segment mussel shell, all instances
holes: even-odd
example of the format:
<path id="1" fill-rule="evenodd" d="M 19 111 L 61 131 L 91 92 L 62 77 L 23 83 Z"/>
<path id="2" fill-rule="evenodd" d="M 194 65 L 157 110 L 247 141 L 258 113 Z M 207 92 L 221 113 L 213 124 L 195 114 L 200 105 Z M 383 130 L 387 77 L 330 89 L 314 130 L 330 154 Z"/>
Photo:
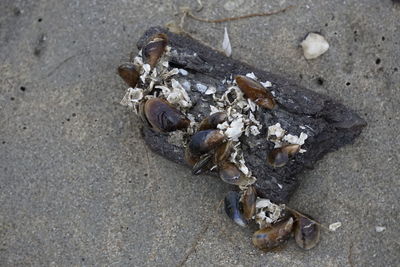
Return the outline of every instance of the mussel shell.
<path id="1" fill-rule="evenodd" d="M 214 163 L 217 164 L 221 163 L 225 161 L 230 157 L 232 150 L 232 141 L 227 141 L 216 148 L 214 154 Z"/>
<path id="2" fill-rule="evenodd" d="M 289 160 L 289 156 L 287 152 L 283 151 L 279 148 L 272 150 L 268 155 L 267 160 L 270 165 L 276 168 L 282 167 L 287 164 L 287 163 Z"/>
<path id="3" fill-rule="evenodd" d="M 306 250 L 312 249 L 312 248 L 316 246 L 319 241 L 320 235 L 320 226 L 315 222 L 311 220 L 315 220 L 314 219 L 308 215 L 303 216 L 299 215 L 296 215 L 296 222 L 294 230 L 295 236 L 295 240 L 298 246 Z"/>
<path id="4" fill-rule="evenodd" d="M 140 75 L 139 71 L 138 71 L 136 66 L 132 63 L 124 63 L 118 67 L 118 73 L 121 78 L 125 81 L 125 83 L 129 85 L 130 87 L 135 88 L 139 79 Z"/>
<path id="5" fill-rule="evenodd" d="M 192 172 L 193 175 L 198 175 L 206 172 L 210 170 L 213 166 L 213 155 L 211 154 L 205 154 L 201 156 L 197 162 L 193 165 Z"/>
<path id="6" fill-rule="evenodd" d="M 289 157 L 295 155 L 300 149 L 300 145 L 296 144 L 292 144 L 281 147 L 273 149 L 268 155 L 268 156 L 267 160 L 270 165 L 276 168 L 285 166 L 289 160 Z"/>
<path id="7" fill-rule="evenodd" d="M 143 49 L 143 54 L 145 58 L 145 62 L 149 64 L 152 68 L 156 65 L 159 59 L 165 51 L 168 41 L 167 36 L 164 34 L 160 33 L 153 36 Z"/>
<path id="8" fill-rule="evenodd" d="M 185 129 L 190 125 L 190 121 L 183 113 L 178 110 L 165 100 L 160 98 L 151 98 L 145 102 L 144 107 L 144 115 L 147 120 L 150 124 L 154 130 L 161 132 L 172 132 L 172 131 Z"/>
<path id="9" fill-rule="evenodd" d="M 219 177 L 225 182 L 229 184 L 236 185 L 246 185 L 248 181 L 247 177 L 239 169 L 235 164 L 227 161 L 220 163 L 218 166 L 219 173 Z"/>
<path id="10" fill-rule="evenodd" d="M 216 129 L 218 124 L 223 123 L 227 118 L 227 114 L 224 112 L 216 112 L 202 120 L 199 125 L 198 131 L 200 131 L 210 129 Z"/>
<path id="11" fill-rule="evenodd" d="M 186 163 L 190 165 L 192 167 L 200 160 L 200 156 L 199 155 L 195 155 L 191 153 L 189 148 L 187 147 L 186 146 L 185 153 L 184 157 L 186 162 Z"/>
<path id="12" fill-rule="evenodd" d="M 276 100 L 275 102 L 274 98 L 259 98 L 253 101 L 260 106 L 264 108 L 272 110 L 276 105 Z"/>
<path id="13" fill-rule="evenodd" d="M 259 230 L 254 233 L 252 239 L 253 244 L 258 248 L 267 251 L 273 249 L 282 245 L 290 238 L 293 227 L 294 222 L 293 217 L 290 217 L 286 220 L 284 220 L 267 227 Z"/>
<path id="14" fill-rule="evenodd" d="M 229 191 L 231 192 L 228 192 L 224 200 L 224 205 L 225 211 L 229 218 L 230 218 L 237 224 L 243 227 L 247 226 L 247 222 L 246 220 L 243 216 L 242 212 L 241 212 L 239 200 L 240 200 L 240 195 L 239 193 L 234 191 Z"/>
<path id="15" fill-rule="evenodd" d="M 246 220 L 250 220 L 255 215 L 256 211 L 256 197 L 257 199 L 256 191 L 254 186 L 249 186 L 244 192 L 241 198 L 241 200 L 243 211 L 243 215 Z"/>
<path id="16" fill-rule="evenodd" d="M 225 136 L 221 131 L 217 130 L 202 130 L 204 131 L 199 131 L 194 134 L 191 139 L 188 146 L 190 150 L 191 153 L 195 155 L 201 155 L 206 153 L 210 151 L 220 145 L 226 140 Z"/>
<path id="17" fill-rule="evenodd" d="M 242 91 L 246 97 L 250 99 L 260 106 L 261 106 L 268 109 L 272 109 L 276 106 L 276 102 L 272 94 L 260 83 L 248 77 L 241 75 L 237 75 L 235 78 L 236 82 L 238 86 Z"/>

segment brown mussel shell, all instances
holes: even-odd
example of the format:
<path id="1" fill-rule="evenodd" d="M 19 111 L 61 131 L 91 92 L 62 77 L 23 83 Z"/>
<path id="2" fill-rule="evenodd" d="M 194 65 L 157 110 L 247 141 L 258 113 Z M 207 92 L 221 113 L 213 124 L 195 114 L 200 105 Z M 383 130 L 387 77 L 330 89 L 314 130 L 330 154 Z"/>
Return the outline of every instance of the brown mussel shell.
<path id="1" fill-rule="evenodd" d="M 154 68 L 160 58 L 165 51 L 168 41 L 168 39 L 166 35 L 162 33 L 153 36 L 147 44 L 143 49 L 143 53 L 145 60 L 145 62 L 149 64 L 151 68 Z"/>
<path id="2" fill-rule="evenodd" d="M 216 112 L 201 121 L 199 125 L 198 131 L 200 131 L 210 129 L 216 129 L 218 124 L 223 123 L 227 118 L 227 114 L 224 112 Z"/>
<path id="3" fill-rule="evenodd" d="M 228 192 L 224 200 L 224 207 L 225 211 L 229 218 L 230 218 L 237 224 L 243 227 L 245 227 L 248 223 L 246 219 L 244 218 L 240 208 L 240 204 L 239 199 L 240 201 L 240 195 L 239 193 L 234 191 L 229 191 L 231 192 Z"/>
<path id="4" fill-rule="evenodd" d="M 245 185 L 249 182 L 248 181 L 247 177 L 239 169 L 235 164 L 228 161 L 221 162 L 223 163 L 218 164 L 219 176 L 223 181 L 229 184 L 236 185 Z"/>
<path id="5" fill-rule="evenodd" d="M 190 124 L 190 120 L 181 112 L 173 106 L 167 101 L 163 99 L 159 98 L 151 98 L 145 102 L 143 112 L 145 117 L 154 130 L 161 132 L 171 132 L 177 130 L 182 130 L 187 128 Z"/>
<path id="6" fill-rule="evenodd" d="M 241 75 L 237 75 L 235 78 L 237 84 L 246 97 L 250 99 L 260 106 L 267 109 L 272 109 L 276 106 L 276 102 L 272 94 L 260 83 L 248 77 Z"/>
<path id="7" fill-rule="evenodd" d="M 296 217 L 296 221 L 294 229 L 295 240 L 298 246 L 306 250 L 307 250 L 311 249 L 315 247 L 319 241 L 320 237 L 320 226 L 315 222 L 313 218 L 308 215 L 301 216 L 300 214 L 294 216 Z"/>
<path id="8" fill-rule="evenodd" d="M 202 130 L 204 131 L 199 131 L 194 134 L 191 139 L 188 146 L 191 153 L 195 155 L 201 155 L 206 153 L 217 147 L 223 143 L 226 139 L 224 134 L 221 131 L 217 130 Z"/>
<path id="9" fill-rule="evenodd" d="M 293 227 L 294 222 L 293 217 L 289 217 L 289 218 L 257 231 L 253 234 L 252 241 L 255 246 L 260 249 L 268 251 L 278 247 L 282 245 L 290 238 Z"/>
<path id="10" fill-rule="evenodd" d="M 256 191 L 254 186 L 249 186 L 244 192 L 241 199 L 242 207 L 243 211 L 243 215 L 246 220 L 250 220 L 255 215 L 256 211 L 256 197 L 257 199 Z"/>
<path id="11" fill-rule="evenodd" d="M 135 88 L 139 79 L 140 75 L 140 74 L 136 66 L 132 63 L 124 63 L 118 67 L 118 73 L 121 78 L 125 81 L 125 83 L 129 85 L 130 87 Z"/>
<path id="12" fill-rule="evenodd" d="M 192 167 L 200 160 L 200 156 L 199 155 L 195 155 L 191 153 L 189 148 L 187 147 L 186 146 L 185 153 L 184 157 L 186 162 L 186 163 L 190 165 Z"/>
<path id="13" fill-rule="evenodd" d="M 214 163 L 218 165 L 218 164 L 223 162 L 227 160 L 230 156 L 232 151 L 232 141 L 228 141 L 222 144 L 215 149 L 214 158 Z"/>
<path id="14" fill-rule="evenodd" d="M 288 160 L 289 162 L 289 157 L 294 156 L 300 149 L 300 145 L 296 144 L 292 144 L 281 147 L 273 149 L 268 155 L 267 160 L 268 163 L 272 166 L 276 168 L 282 167 L 287 164 Z"/>
<path id="15" fill-rule="evenodd" d="M 213 161 L 213 155 L 211 154 L 203 154 L 199 159 L 193 166 L 192 169 L 192 174 L 194 175 L 198 175 L 204 173 L 208 171 L 214 166 Z"/>

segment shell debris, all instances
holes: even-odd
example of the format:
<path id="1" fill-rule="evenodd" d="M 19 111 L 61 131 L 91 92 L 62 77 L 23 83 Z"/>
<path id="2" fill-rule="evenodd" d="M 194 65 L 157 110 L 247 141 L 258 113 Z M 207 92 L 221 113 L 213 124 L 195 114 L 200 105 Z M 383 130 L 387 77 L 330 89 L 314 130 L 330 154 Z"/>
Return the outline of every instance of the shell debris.
<path id="1" fill-rule="evenodd" d="M 329 230 L 331 231 L 335 231 L 342 226 L 342 223 L 340 222 L 336 222 L 329 225 Z"/>

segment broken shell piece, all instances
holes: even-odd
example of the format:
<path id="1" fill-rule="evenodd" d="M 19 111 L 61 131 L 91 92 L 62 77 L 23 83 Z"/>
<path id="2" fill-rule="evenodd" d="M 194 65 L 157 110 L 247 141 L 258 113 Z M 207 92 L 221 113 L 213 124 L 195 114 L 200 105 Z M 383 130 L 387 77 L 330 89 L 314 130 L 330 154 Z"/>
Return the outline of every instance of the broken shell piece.
<path id="1" fill-rule="evenodd" d="M 282 128 L 280 123 L 276 123 L 275 125 L 272 125 L 268 127 L 268 134 L 267 139 L 275 143 L 275 145 L 280 143 L 283 136 L 284 138 L 286 131 Z M 275 147 L 277 147 L 276 145 Z"/>
<path id="2" fill-rule="evenodd" d="M 165 34 L 161 33 L 153 36 L 147 44 L 143 49 L 143 53 L 147 63 L 149 64 L 151 68 L 155 68 L 154 67 L 159 59 L 165 51 L 167 44 L 167 37 Z"/>
<path id="3" fill-rule="evenodd" d="M 256 197 L 257 199 L 256 192 L 254 186 L 249 186 L 244 192 L 241 199 L 243 210 L 243 215 L 246 220 L 250 220 L 255 215 L 256 211 Z"/>
<path id="4" fill-rule="evenodd" d="M 329 230 L 331 231 L 335 231 L 342 226 L 342 223 L 340 222 L 336 222 L 329 225 Z"/>
<path id="5" fill-rule="evenodd" d="M 221 131 L 217 130 L 202 130 L 204 131 L 199 131 L 192 136 L 191 141 L 190 141 L 188 146 L 190 150 L 190 152 L 194 154 L 195 155 L 201 155 L 206 153 L 210 151 L 220 145 L 225 141 L 225 137 L 223 133 Z"/>
<path id="6" fill-rule="evenodd" d="M 296 154 L 300 149 L 300 145 L 295 144 L 291 144 L 282 147 L 273 149 L 272 152 L 269 153 L 267 158 L 267 162 L 272 166 L 276 168 L 284 166 L 289 161 L 289 157 L 290 157 Z"/>
<path id="7" fill-rule="evenodd" d="M 284 220 L 265 228 L 256 231 L 253 235 L 252 241 L 255 246 L 260 249 L 268 251 L 275 248 L 280 246 L 286 242 L 290 237 L 293 227 L 293 219 L 294 218 L 290 217 L 286 220 Z"/>
<path id="8" fill-rule="evenodd" d="M 329 48 L 329 45 L 326 39 L 321 35 L 317 33 L 312 33 L 312 32 L 308 34 L 307 34 L 306 38 L 302 41 L 300 45 L 301 45 L 303 49 L 304 57 L 307 59 L 314 59 L 325 53 Z"/>
<path id="9" fill-rule="evenodd" d="M 224 129 L 225 131 L 225 135 L 230 139 L 228 140 L 238 141 L 240 136 L 242 135 L 244 126 L 244 122 L 242 117 L 240 117 L 233 120 L 225 129 L 226 124 L 223 123 L 223 124 L 218 125 L 219 130 L 220 129 Z"/>
<path id="10" fill-rule="evenodd" d="M 320 235 L 320 226 L 315 222 L 313 218 L 308 215 L 304 214 L 304 216 L 301 216 L 301 214 L 295 214 L 296 220 L 295 229 L 294 227 L 295 238 L 297 245 L 302 248 L 306 250 L 312 249 L 312 248 L 316 246 L 319 241 Z"/>
<path id="11" fill-rule="evenodd" d="M 223 162 L 218 165 L 219 173 L 219 177 L 225 182 L 229 184 L 235 185 L 239 185 L 244 186 L 248 184 L 249 180 L 239 168 L 233 163 L 225 161 L 226 162 Z"/>
<path id="12" fill-rule="evenodd" d="M 127 91 L 120 103 L 125 106 L 136 107 L 136 105 L 143 99 L 144 93 L 143 95 L 143 90 L 139 88 L 134 88 L 130 87 Z M 137 112 L 136 108 L 135 111 L 136 112 Z"/>
<path id="13" fill-rule="evenodd" d="M 219 124 L 224 122 L 227 118 L 227 114 L 224 112 L 216 112 L 201 121 L 199 125 L 199 131 L 210 129 L 216 129 L 218 125 Z"/>
<path id="14" fill-rule="evenodd" d="M 231 192 L 228 192 L 224 200 L 224 205 L 225 211 L 229 218 L 230 218 L 237 224 L 243 227 L 247 226 L 247 222 L 246 220 L 243 216 L 242 212 L 241 212 L 239 203 L 240 197 L 239 193 L 234 191 L 229 191 Z"/>
<path id="15" fill-rule="evenodd" d="M 129 85 L 130 87 L 135 88 L 139 79 L 140 75 L 139 71 L 138 71 L 136 66 L 132 63 L 124 63 L 118 67 L 118 73 L 121 78 L 125 81 L 125 83 Z"/>
<path id="16" fill-rule="evenodd" d="M 190 125 L 190 121 L 183 113 L 178 110 L 165 100 L 160 98 L 151 98 L 145 102 L 144 107 L 144 113 L 145 117 L 154 130 L 161 132 L 168 132 L 185 129 Z"/>
<path id="17" fill-rule="evenodd" d="M 253 79 L 250 78 L 242 75 L 238 75 L 235 79 L 238 86 L 242 91 L 246 97 L 250 99 L 258 105 L 264 108 L 269 109 L 273 109 L 276 105 L 276 103 L 272 94 L 261 84 Z"/>

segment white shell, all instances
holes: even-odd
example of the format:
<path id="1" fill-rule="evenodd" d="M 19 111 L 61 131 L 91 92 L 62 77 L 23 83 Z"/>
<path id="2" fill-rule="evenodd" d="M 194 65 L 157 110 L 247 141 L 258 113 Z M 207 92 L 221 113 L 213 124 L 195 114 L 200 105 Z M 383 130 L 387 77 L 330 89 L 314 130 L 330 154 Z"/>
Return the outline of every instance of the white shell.
<path id="1" fill-rule="evenodd" d="M 329 225 L 329 230 L 331 231 L 335 231 L 342 226 L 342 223 L 340 222 L 335 222 L 337 223 L 333 223 Z"/>
<path id="2" fill-rule="evenodd" d="M 222 44 L 222 48 L 224 52 L 226 55 L 226 56 L 230 57 L 232 53 L 231 45 L 230 42 L 226 26 L 224 29 L 224 38 Z"/>
<path id="3" fill-rule="evenodd" d="M 325 38 L 321 35 L 316 33 L 309 33 L 306 38 L 302 41 L 300 45 L 301 45 L 303 49 L 304 57 L 307 59 L 314 59 L 325 53 L 329 48 L 329 44 Z"/>

